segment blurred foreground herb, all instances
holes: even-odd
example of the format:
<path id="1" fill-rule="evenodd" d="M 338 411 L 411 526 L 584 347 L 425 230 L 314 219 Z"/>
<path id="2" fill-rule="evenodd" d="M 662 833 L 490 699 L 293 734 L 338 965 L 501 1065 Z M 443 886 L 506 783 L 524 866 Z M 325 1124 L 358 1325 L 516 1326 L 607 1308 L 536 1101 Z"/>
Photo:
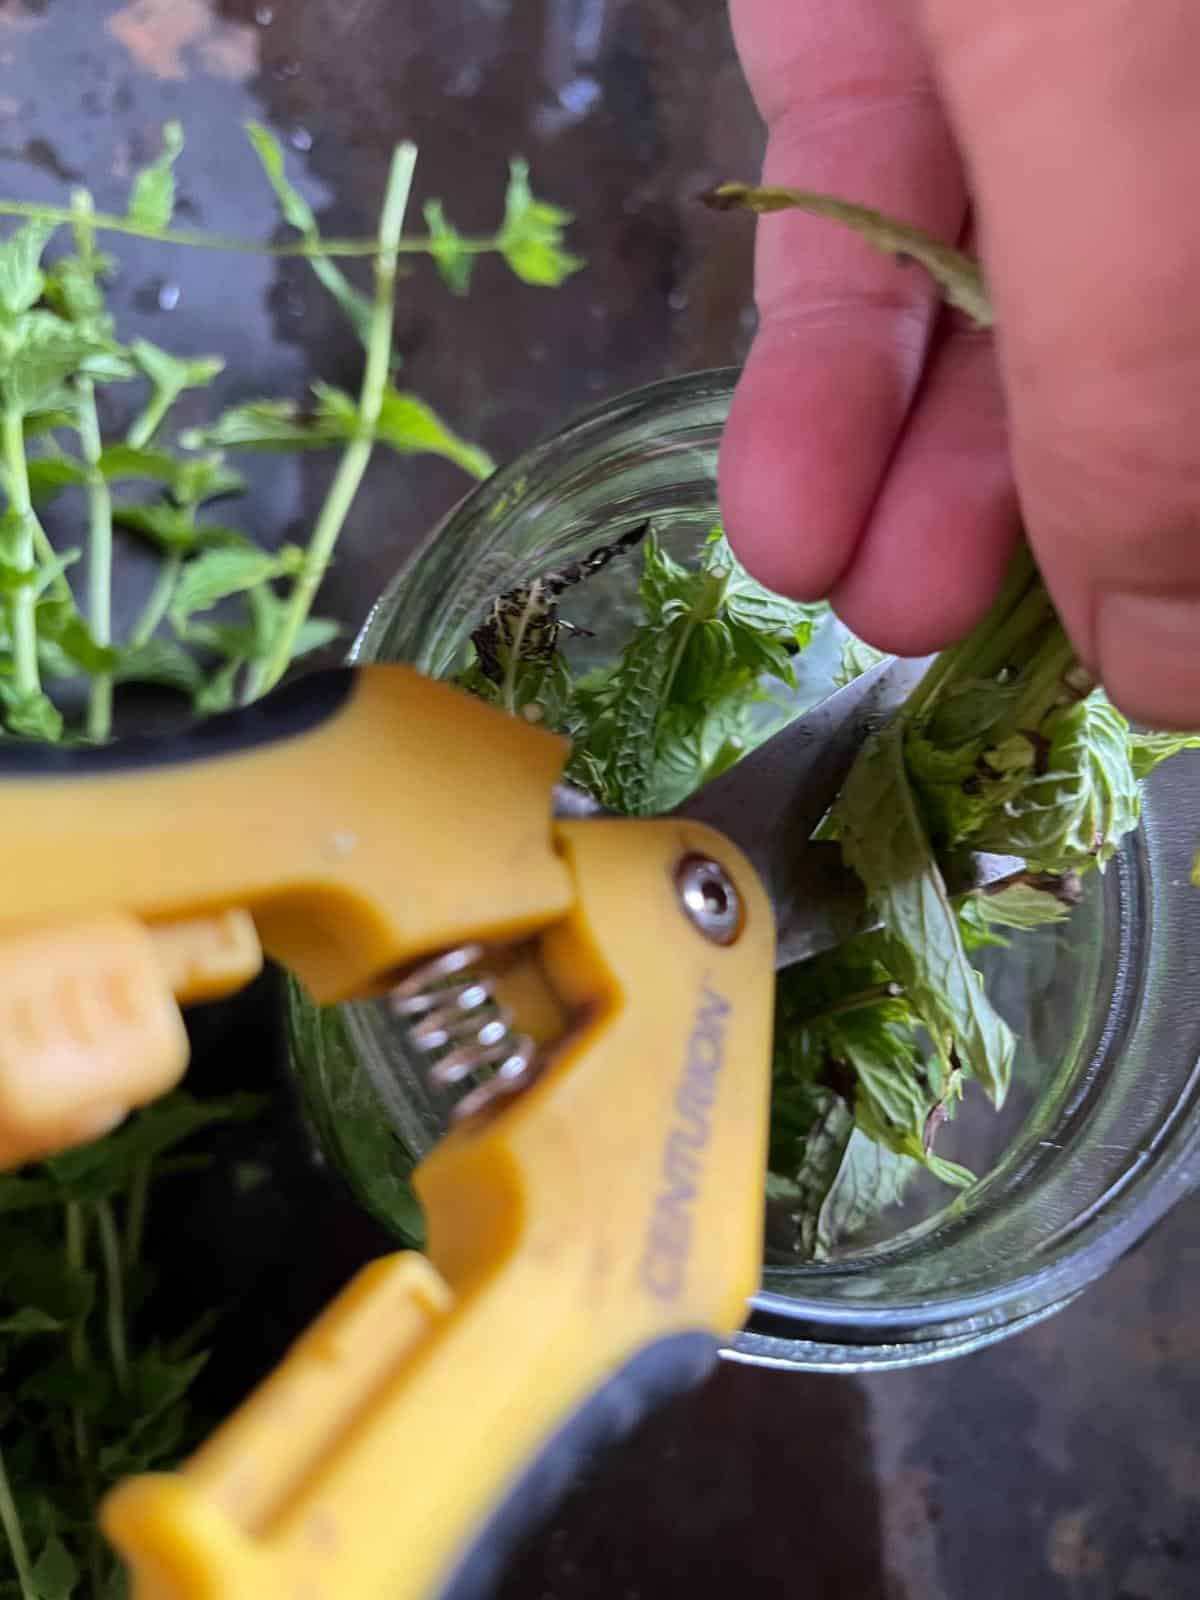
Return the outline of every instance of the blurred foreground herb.
<path id="1" fill-rule="evenodd" d="M 323 241 L 312 209 L 286 177 L 280 144 L 265 127 L 250 125 L 249 140 L 297 243 L 269 245 L 173 228 L 175 168 L 185 149 L 182 128 L 167 124 L 160 156 L 134 178 L 124 215 L 99 214 L 83 189 L 63 207 L 0 201 L 0 213 L 23 219 L 0 252 L 0 737 L 79 743 L 103 742 L 112 732 L 114 697 L 124 685 L 151 682 L 182 694 L 200 714 L 248 702 L 277 683 L 294 660 L 333 641 L 338 627 L 312 614 L 313 604 L 374 449 L 442 455 L 475 478 L 492 471 L 488 454 L 452 431 L 421 398 L 396 386 L 392 328 L 398 258 L 426 254 L 455 293 L 466 293 L 476 257 L 496 253 L 527 284 L 555 286 L 582 264 L 563 247 L 568 214 L 533 197 L 524 163 L 513 162 L 500 226 L 491 236 L 465 237 L 451 226 L 439 201 L 427 203 L 425 235 L 402 233 L 416 156 L 411 144 L 395 150 L 375 239 Z M 163 1330 L 141 1244 L 153 1182 L 204 1158 L 203 1131 L 254 1112 L 250 1098 L 198 1101 L 180 1092 L 158 1102 L 97 1143 L 0 1179 L 0 1524 L 13 1576 L 0 1579 L 0 1598 L 109 1600 L 125 1591 L 123 1574 L 94 1531 L 96 1498 L 120 1476 L 172 1464 L 194 1440 L 185 1398 L 203 1362 L 209 1326 Z M 317 382 L 310 402 L 268 398 L 235 407 L 175 439 L 170 426 L 181 395 L 211 385 L 224 366 L 221 356 L 182 357 L 145 340 L 124 341 L 104 297 L 117 263 L 97 243 L 103 234 L 132 235 L 171 244 L 303 257 L 343 311 L 366 354 L 358 394 Z M 246 488 L 227 453 L 337 451 L 339 463 L 307 542 L 265 552 L 237 527 L 228 508 Z M 151 549 L 159 566 L 140 615 L 123 638 L 112 629 L 114 552 L 126 538 Z M 140 388 L 142 405 L 121 437 L 103 434 L 104 392 L 113 384 Z M 53 545 L 39 515 L 46 502 L 74 495 L 80 513 L 77 542 Z M 344 256 L 371 258 L 374 289 L 361 294 L 336 263 Z M 86 707 L 73 715 L 67 688 L 86 684 Z"/>

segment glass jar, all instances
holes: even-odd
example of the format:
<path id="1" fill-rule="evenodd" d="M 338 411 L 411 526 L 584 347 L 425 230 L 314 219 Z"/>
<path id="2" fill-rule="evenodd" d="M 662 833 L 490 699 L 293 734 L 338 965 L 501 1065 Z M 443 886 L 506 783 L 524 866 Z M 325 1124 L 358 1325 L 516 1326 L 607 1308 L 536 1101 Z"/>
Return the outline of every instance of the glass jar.
<path id="1" fill-rule="evenodd" d="M 1200 839 L 1200 762 L 1184 755 L 1160 768 L 1146 788 L 1143 824 L 1071 919 L 1069 937 L 1053 929 L 1022 937 L 991 975 L 993 995 L 1023 1035 L 1015 1077 L 1024 1087 L 1000 1119 L 986 1107 L 963 1127 L 986 1176 L 956 1198 L 926 1190 L 887 1233 L 820 1264 L 769 1257 L 747 1327 L 726 1352 L 731 1358 L 773 1366 L 851 1371 L 905 1366 L 967 1352 L 1028 1327 L 1063 1306 L 1135 1244 L 1200 1178 L 1200 892 L 1189 886 L 1191 856 Z M 717 520 L 716 455 L 736 374 L 718 370 L 660 383 L 621 398 L 580 419 L 478 487 L 443 521 L 378 601 L 353 651 L 356 660 L 405 660 L 435 676 L 458 670 L 466 641 L 494 596 L 577 558 L 648 518 L 674 554 L 695 549 Z M 289 1003 L 296 1073 L 322 1143 L 371 1211 L 403 1239 L 420 1242 L 420 1218 L 406 1175 L 443 1130 L 448 1112 L 379 1003 L 361 1003 L 319 1013 L 295 990 Z M 637 564 L 615 562 L 570 615 L 596 633 L 581 645 L 601 660 L 618 650 L 634 617 Z M 837 639 L 833 630 L 798 659 L 816 670 Z"/>

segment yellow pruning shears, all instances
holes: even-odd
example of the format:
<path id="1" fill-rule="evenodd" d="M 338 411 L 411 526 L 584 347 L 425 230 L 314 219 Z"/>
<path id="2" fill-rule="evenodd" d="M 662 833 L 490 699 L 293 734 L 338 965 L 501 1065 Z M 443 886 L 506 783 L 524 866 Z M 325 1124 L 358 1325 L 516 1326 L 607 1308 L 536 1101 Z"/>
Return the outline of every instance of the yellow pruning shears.
<path id="1" fill-rule="evenodd" d="M 627 1430 L 656 1402 L 699 1380 L 744 1317 L 760 1273 L 774 966 L 835 943 L 865 923 L 861 895 L 829 846 L 804 846 L 866 735 L 902 702 L 925 663 L 890 663 L 840 691 L 665 819 L 629 821 L 593 815 L 559 784 L 566 744 L 401 666 L 313 674 L 260 703 L 169 740 L 135 740 L 87 753 L 0 746 L 0 803 L 23 850 L 7 866 L 0 939 L 0 1159 L 11 1164 L 89 1137 L 178 1080 L 188 1053 L 178 1005 L 233 990 L 255 974 L 265 953 L 292 969 L 319 1003 L 384 996 L 443 1084 L 466 1086 L 456 1125 L 415 1175 L 428 1222 L 429 1254 L 401 1253 L 366 1267 L 239 1410 L 179 1472 L 129 1480 L 102 1507 L 103 1528 L 131 1567 L 135 1600 L 458 1600 L 481 1593 L 515 1537 L 547 1507 L 587 1449 Z"/>

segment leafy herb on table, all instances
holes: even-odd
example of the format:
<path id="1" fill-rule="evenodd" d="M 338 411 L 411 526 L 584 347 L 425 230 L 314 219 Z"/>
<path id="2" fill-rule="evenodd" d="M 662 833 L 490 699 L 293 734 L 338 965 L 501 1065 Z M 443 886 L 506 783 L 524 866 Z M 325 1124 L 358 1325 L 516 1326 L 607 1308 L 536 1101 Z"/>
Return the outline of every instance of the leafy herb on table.
<path id="1" fill-rule="evenodd" d="M 123 215 L 99 214 L 83 189 L 64 207 L 0 201 L 20 223 L 0 245 L 0 559 L 0 737 L 71 743 L 102 743 L 112 732 L 114 701 L 126 684 L 161 684 L 202 714 L 252 700 L 278 681 L 294 661 L 336 640 L 337 625 L 313 614 L 314 601 L 374 449 L 442 455 L 476 479 L 493 469 L 486 451 L 455 433 L 422 398 L 398 386 L 391 328 L 399 257 L 426 254 L 454 294 L 466 293 L 476 258 L 497 253 L 530 286 L 555 286 L 582 264 L 563 245 L 569 214 L 534 197 L 524 162 L 513 162 L 498 230 L 481 238 L 458 233 L 436 199 L 425 205 L 426 234 L 402 233 L 416 153 L 410 144 L 396 149 L 375 239 L 323 240 L 312 208 L 286 177 L 280 144 L 266 128 L 251 124 L 248 138 L 295 242 L 267 245 L 174 228 L 175 168 L 185 149 L 182 129 L 166 125 L 161 155 L 134 179 Z M 186 1401 L 210 1328 L 161 1329 L 141 1242 L 153 1185 L 205 1157 L 203 1132 L 254 1111 L 249 1099 L 197 1101 L 179 1092 L 143 1111 L 102 1141 L 0 1178 L 0 1528 L 14 1574 L 0 1588 L 25 1600 L 116 1600 L 124 1577 L 93 1526 L 96 1500 L 119 1476 L 174 1464 L 197 1438 Z M 318 382 L 307 401 L 270 397 L 237 406 L 176 439 L 171 426 L 180 396 L 210 386 L 224 367 L 221 356 L 181 357 L 146 340 L 123 341 L 104 296 L 116 264 L 98 240 L 127 234 L 176 245 L 302 256 L 345 314 L 366 356 L 358 395 Z M 306 543 L 264 551 L 238 525 L 234 506 L 247 485 L 226 458 L 243 450 L 285 452 L 336 451 L 339 464 Z M 130 632 L 113 634 L 113 567 L 126 540 L 150 549 L 158 571 Z M 140 407 L 122 436 L 104 435 L 105 391 L 116 384 L 139 392 Z M 79 538 L 61 549 L 50 542 L 40 514 L 50 500 L 79 510 Z M 348 281 L 338 260 L 368 258 L 375 282 L 366 295 Z M 88 691 L 81 715 L 63 691 L 81 681 Z"/>

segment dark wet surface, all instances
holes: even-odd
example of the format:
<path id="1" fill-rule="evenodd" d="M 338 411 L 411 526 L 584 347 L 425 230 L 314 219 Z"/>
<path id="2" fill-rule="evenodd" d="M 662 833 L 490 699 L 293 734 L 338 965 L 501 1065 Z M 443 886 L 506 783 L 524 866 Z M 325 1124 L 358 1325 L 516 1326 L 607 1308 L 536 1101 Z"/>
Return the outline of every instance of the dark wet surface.
<path id="1" fill-rule="evenodd" d="M 529 156 L 536 191 L 577 211 L 574 243 L 590 266 L 556 295 L 523 287 L 496 262 L 482 262 L 470 300 L 454 301 L 423 266 L 402 287 L 397 321 L 405 381 L 502 460 L 601 398 L 674 371 L 740 359 L 751 331 L 749 230 L 699 210 L 690 196 L 719 177 L 753 173 L 761 136 L 737 71 L 720 0 L 222 0 L 48 0 L 26 5 L 0 0 L 0 192 L 19 198 L 60 199 L 68 182 L 86 181 L 101 207 L 122 208 L 130 169 L 155 149 L 163 119 L 182 117 L 192 142 L 181 169 L 181 222 L 266 236 L 274 225 L 262 180 L 239 131 L 251 115 L 276 128 L 327 232 L 371 232 L 391 142 L 409 136 L 421 145 L 416 199 L 439 194 L 461 228 L 486 228 L 496 218 L 510 152 Z M 503 1588 L 504 1600 L 615 1600 L 705 1594 L 904 1600 L 1171 1600 L 1200 1590 L 1200 1208 L 1193 1202 L 1071 1310 L 1014 1342 L 949 1366 L 861 1381 L 726 1369 L 700 1394 L 677 1404 L 587 1476 L 559 1516 L 524 1547 Z M 191 1182 L 184 1200 L 160 1205 L 153 1226 L 176 1298 L 235 1303 L 208 1397 L 231 1402 L 379 1238 L 313 1164 L 283 1099 L 267 1133 L 230 1135 L 228 1168 Z M 125 331 L 230 359 L 216 399 L 301 394 L 312 375 L 354 386 L 357 352 L 305 267 L 128 243 L 114 300 Z M 387 459 L 372 468 L 327 590 L 327 606 L 353 626 L 406 551 L 466 487 L 444 463 Z M 194 1019 L 199 1072 L 211 1085 L 284 1082 L 271 984 Z M 328 461 L 261 458 L 244 525 L 272 544 L 302 532 L 328 476 Z M 273 1178 L 231 1199 L 234 1158 L 267 1163 Z M 122 573 L 122 614 L 132 613 L 144 575 L 130 562 Z M 181 421 L 208 415 L 214 396 L 198 395 Z"/>

